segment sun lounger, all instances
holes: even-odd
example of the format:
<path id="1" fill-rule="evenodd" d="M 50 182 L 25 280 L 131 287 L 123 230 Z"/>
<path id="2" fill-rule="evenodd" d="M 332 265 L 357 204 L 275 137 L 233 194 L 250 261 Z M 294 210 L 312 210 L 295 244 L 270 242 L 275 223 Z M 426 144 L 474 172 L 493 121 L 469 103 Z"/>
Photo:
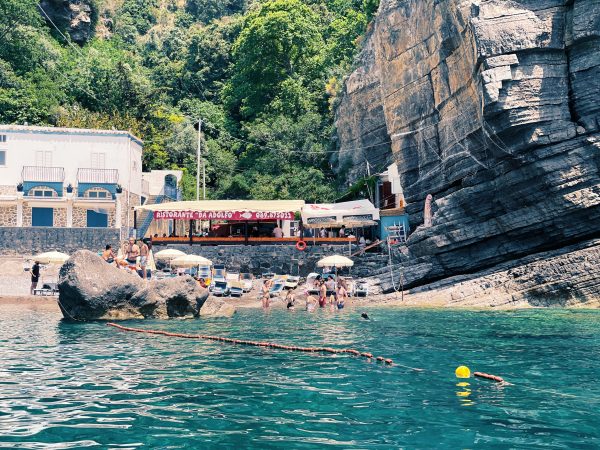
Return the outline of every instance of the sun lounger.
<path id="1" fill-rule="evenodd" d="M 228 296 L 230 292 L 229 287 L 227 283 L 223 281 L 214 281 L 209 290 L 213 295 L 218 296 Z"/>
<path id="2" fill-rule="evenodd" d="M 296 289 L 298 286 L 300 279 L 300 277 L 296 276 L 289 276 L 285 281 L 285 288 L 288 289 Z"/>
<path id="3" fill-rule="evenodd" d="M 229 295 L 233 297 L 241 297 L 243 294 L 243 286 L 242 282 L 238 281 L 233 281 L 229 283 Z"/>
<path id="4" fill-rule="evenodd" d="M 240 276 L 240 280 L 243 286 L 243 291 L 245 292 L 249 292 L 253 289 L 253 285 L 254 277 L 252 274 L 248 273 L 241 273 Z"/>
<path id="5" fill-rule="evenodd" d="M 41 288 L 34 289 L 33 293 L 35 294 L 33 295 L 47 296 L 54 295 L 58 295 L 58 288 L 56 283 L 44 283 Z"/>
<path id="6" fill-rule="evenodd" d="M 269 292 L 271 298 L 272 297 L 278 297 L 284 289 L 285 285 L 285 281 L 275 281 Z"/>
<path id="7" fill-rule="evenodd" d="M 240 274 L 235 272 L 227 272 L 226 277 L 226 281 L 230 282 L 235 281 L 239 281 L 240 277 Z"/>
<path id="8" fill-rule="evenodd" d="M 359 283 L 356 288 L 355 291 L 355 296 L 360 297 L 367 297 L 368 295 L 368 285 L 365 283 Z"/>

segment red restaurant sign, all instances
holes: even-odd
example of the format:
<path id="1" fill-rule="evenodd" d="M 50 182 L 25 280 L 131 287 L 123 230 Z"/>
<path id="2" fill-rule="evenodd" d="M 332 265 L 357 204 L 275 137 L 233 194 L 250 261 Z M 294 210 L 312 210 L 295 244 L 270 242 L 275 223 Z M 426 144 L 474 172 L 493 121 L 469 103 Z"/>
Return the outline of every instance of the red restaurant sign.
<path id="1" fill-rule="evenodd" d="M 238 211 L 154 211 L 153 215 L 154 219 L 161 220 L 229 220 L 235 221 L 258 220 L 294 220 L 295 216 L 294 212 L 280 212 L 266 211 L 260 212 Z"/>

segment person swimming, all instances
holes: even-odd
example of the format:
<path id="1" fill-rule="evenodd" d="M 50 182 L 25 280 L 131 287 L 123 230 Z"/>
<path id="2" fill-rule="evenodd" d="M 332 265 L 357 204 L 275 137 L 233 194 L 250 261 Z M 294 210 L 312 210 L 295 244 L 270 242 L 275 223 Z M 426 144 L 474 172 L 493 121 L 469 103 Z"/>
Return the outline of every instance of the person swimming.
<path id="1" fill-rule="evenodd" d="M 370 318 L 366 312 L 363 312 L 361 315 L 362 318 L 366 320 L 370 320 Z"/>

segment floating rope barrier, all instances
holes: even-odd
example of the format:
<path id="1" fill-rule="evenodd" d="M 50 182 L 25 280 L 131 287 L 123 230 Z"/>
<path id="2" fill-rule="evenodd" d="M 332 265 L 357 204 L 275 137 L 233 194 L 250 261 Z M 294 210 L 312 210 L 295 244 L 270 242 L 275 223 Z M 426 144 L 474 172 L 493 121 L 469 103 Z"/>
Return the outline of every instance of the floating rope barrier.
<path id="1" fill-rule="evenodd" d="M 481 372 L 475 372 L 472 374 L 476 377 L 487 379 L 500 383 L 505 383 L 505 381 L 502 377 L 489 374 Z"/>
<path id="2" fill-rule="evenodd" d="M 343 354 L 343 353 L 378 361 L 390 366 L 394 364 L 392 359 L 386 358 L 380 356 L 374 357 L 372 353 L 359 351 L 354 349 L 336 349 L 328 347 L 306 347 L 290 346 L 267 342 L 253 341 L 244 340 L 208 335 L 197 335 L 178 333 L 173 333 L 165 331 L 126 327 L 110 322 L 106 325 L 124 331 L 160 335 L 171 337 L 176 337 L 190 339 L 201 339 L 242 345 L 271 348 L 291 351 L 317 353 Z M 413 370 L 421 371 L 423 369 L 409 368 Z M 398 365 L 402 367 L 408 366 Z"/>

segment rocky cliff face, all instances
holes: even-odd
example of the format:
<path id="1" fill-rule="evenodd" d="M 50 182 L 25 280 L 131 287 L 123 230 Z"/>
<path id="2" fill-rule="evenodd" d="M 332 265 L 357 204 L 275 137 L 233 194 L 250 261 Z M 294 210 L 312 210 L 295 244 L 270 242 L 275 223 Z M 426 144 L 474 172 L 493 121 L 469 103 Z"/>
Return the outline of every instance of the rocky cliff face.
<path id="1" fill-rule="evenodd" d="M 404 264 L 406 282 L 413 286 L 457 274 L 471 273 L 532 254 L 559 248 L 600 236 L 600 0 L 383 0 L 354 73 L 348 78 L 336 118 L 340 150 L 339 167 L 352 177 L 362 174 L 365 158 L 378 170 L 396 160 L 414 231 L 408 242 L 410 259 Z M 421 227 L 423 203 L 427 194 L 434 195 L 433 227 Z"/>
<path id="2" fill-rule="evenodd" d="M 45 20 L 54 22 L 60 30 L 68 33 L 73 41 L 79 44 L 83 44 L 91 38 L 94 30 L 94 25 L 96 12 L 92 0 L 41 0 L 40 5 L 47 16 L 42 13 L 42 15 Z"/>

